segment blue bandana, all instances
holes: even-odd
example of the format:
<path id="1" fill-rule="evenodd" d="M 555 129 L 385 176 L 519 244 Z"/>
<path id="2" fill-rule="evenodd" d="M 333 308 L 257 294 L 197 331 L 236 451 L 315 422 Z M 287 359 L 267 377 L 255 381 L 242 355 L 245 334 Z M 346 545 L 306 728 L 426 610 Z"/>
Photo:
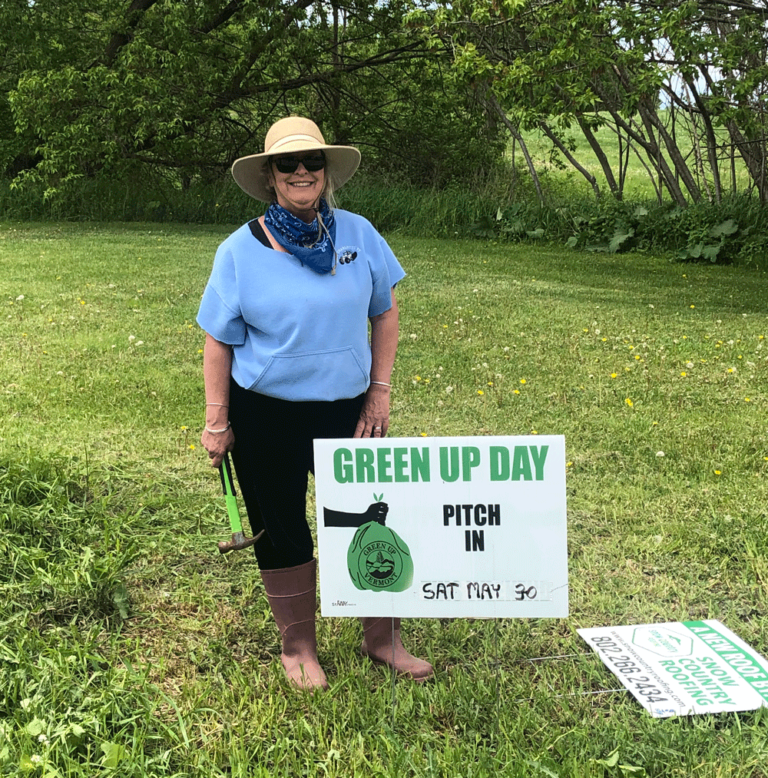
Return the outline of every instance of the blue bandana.
<path id="1" fill-rule="evenodd" d="M 318 216 L 309 225 L 275 202 L 270 205 L 266 212 L 264 221 L 277 243 L 314 271 L 322 275 L 335 270 L 336 253 L 335 248 L 336 226 L 333 214 L 325 200 L 321 198 Z"/>

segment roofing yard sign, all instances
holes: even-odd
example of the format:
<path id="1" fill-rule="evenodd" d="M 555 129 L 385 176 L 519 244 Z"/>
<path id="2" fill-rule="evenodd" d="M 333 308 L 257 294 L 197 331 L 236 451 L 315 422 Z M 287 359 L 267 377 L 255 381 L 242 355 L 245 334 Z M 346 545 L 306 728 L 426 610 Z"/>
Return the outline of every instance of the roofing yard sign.
<path id="1" fill-rule="evenodd" d="M 708 620 L 647 625 L 578 629 L 579 633 L 598 654 L 603 662 L 653 717 L 661 718 L 677 715 L 746 711 L 768 706 L 768 662 L 718 621 Z"/>
<path id="2" fill-rule="evenodd" d="M 322 614 L 327 616 L 476 617 L 567 617 L 568 599 L 564 437 L 560 436 L 345 439 L 315 440 L 315 473 Z"/>

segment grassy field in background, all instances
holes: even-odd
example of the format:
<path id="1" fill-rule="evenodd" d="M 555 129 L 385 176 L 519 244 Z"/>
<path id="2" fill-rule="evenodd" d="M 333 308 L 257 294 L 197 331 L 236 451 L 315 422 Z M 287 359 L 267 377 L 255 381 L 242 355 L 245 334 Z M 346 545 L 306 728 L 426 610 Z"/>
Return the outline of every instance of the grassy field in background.
<path id="1" fill-rule="evenodd" d="M 229 535 L 219 483 L 198 443 L 203 417 L 202 334 L 193 320 L 223 227 L 0 223 L 0 776 L 418 776 L 462 778 L 493 776 L 768 776 L 768 711 L 654 721 L 625 693 L 581 695 L 618 685 L 575 633 L 582 626 L 717 618 L 766 656 L 768 643 L 768 275 L 733 267 L 677 265 L 646 255 L 597 255 L 549 248 L 391 237 L 391 245 L 410 275 L 399 287 L 401 337 L 393 390 L 392 436 L 560 434 L 566 435 L 571 616 L 564 620 L 414 620 L 403 625 L 406 644 L 436 664 L 436 680 L 421 687 L 397 681 L 394 717 L 392 677 L 359 656 L 360 630 L 353 620 L 321 619 L 318 651 L 331 683 L 329 694 L 307 697 L 288 689 L 281 674 L 278 639 L 253 559 L 246 553 L 220 558 L 214 544 Z M 564 656 L 568 659 L 531 663 L 530 658 Z"/>
<path id="2" fill-rule="evenodd" d="M 565 165 L 562 169 L 552 163 L 551 154 L 554 145 L 541 130 L 532 130 L 523 134 L 537 169 L 541 174 L 545 193 L 562 197 L 564 189 L 568 193 L 564 200 L 572 199 L 576 190 L 583 196 L 592 196 L 592 188 L 579 172 L 572 168 L 561 154 L 555 155 Z M 658 195 L 648 171 L 632 150 L 622 164 L 627 166 L 624 192 L 625 200 L 654 201 Z M 574 156 L 597 180 L 604 193 L 608 193 L 609 189 L 600 162 L 577 125 L 565 137 L 571 143 Z M 668 110 L 661 110 L 660 117 L 677 139 L 680 150 L 705 197 L 708 189 L 702 181 L 697 165 L 688 123 L 677 118 L 677 125 L 673 130 Z M 732 190 L 732 177 L 730 153 L 731 142 L 726 128 L 718 127 L 715 131 L 718 144 L 719 171 L 724 194 Z M 618 137 L 607 125 L 596 130 L 595 135 L 611 165 L 614 176 L 618 183 L 620 166 L 619 161 L 620 151 Z M 737 153 L 734 165 L 738 191 L 748 191 L 750 187 L 749 175 L 742 158 Z M 714 192 L 711 173 L 706 162 L 708 158 L 706 147 L 702 146 L 700 151 L 705 164 L 710 194 Z M 519 165 L 524 165 L 524 159 L 518 148 L 516 157 Z M 663 155 L 672 170 L 675 166 L 665 151 Z M 621 149 L 626 156 L 626 138 Z M 511 158 L 511 143 L 508 148 L 508 158 Z M 647 159 L 642 152 L 643 161 L 647 164 Z M 670 197 L 664 190 L 665 200 Z M 657 174 L 654 182 L 659 183 Z M 525 186 L 531 186 L 526 179 Z"/>

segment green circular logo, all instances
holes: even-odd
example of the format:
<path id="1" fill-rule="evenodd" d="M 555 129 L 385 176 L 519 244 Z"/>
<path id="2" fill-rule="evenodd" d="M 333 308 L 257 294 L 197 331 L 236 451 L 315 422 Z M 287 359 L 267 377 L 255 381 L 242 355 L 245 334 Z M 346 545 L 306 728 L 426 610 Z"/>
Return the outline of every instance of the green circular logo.
<path id="1" fill-rule="evenodd" d="M 362 548 L 357 560 L 359 574 L 371 588 L 385 589 L 398 581 L 402 574 L 403 568 L 402 558 L 397 548 L 389 542 L 381 541 L 375 541 Z"/>
<path id="2" fill-rule="evenodd" d="M 348 551 L 348 566 L 351 579 L 358 589 L 376 591 L 403 591 L 410 587 L 413 577 L 413 564 L 408 547 L 394 531 L 371 521 L 358 529 Z"/>

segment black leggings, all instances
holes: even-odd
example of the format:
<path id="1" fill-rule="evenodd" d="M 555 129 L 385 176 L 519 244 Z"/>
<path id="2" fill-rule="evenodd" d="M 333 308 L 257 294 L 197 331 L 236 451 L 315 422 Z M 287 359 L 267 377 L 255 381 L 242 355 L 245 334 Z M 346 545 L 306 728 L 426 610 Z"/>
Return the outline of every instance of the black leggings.
<path id="1" fill-rule="evenodd" d="M 337 438 L 352 437 L 363 405 L 364 395 L 351 399 L 333 401 L 293 402 L 268 397 L 242 388 L 231 380 L 229 417 L 235 438 L 232 458 L 240 490 L 247 512 L 252 532 L 266 531 L 254 548 L 259 567 L 269 571 L 308 563 L 314 557 L 314 546 L 306 515 L 306 496 L 309 472 L 314 473 L 313 440 L 317 438 Z"/>

